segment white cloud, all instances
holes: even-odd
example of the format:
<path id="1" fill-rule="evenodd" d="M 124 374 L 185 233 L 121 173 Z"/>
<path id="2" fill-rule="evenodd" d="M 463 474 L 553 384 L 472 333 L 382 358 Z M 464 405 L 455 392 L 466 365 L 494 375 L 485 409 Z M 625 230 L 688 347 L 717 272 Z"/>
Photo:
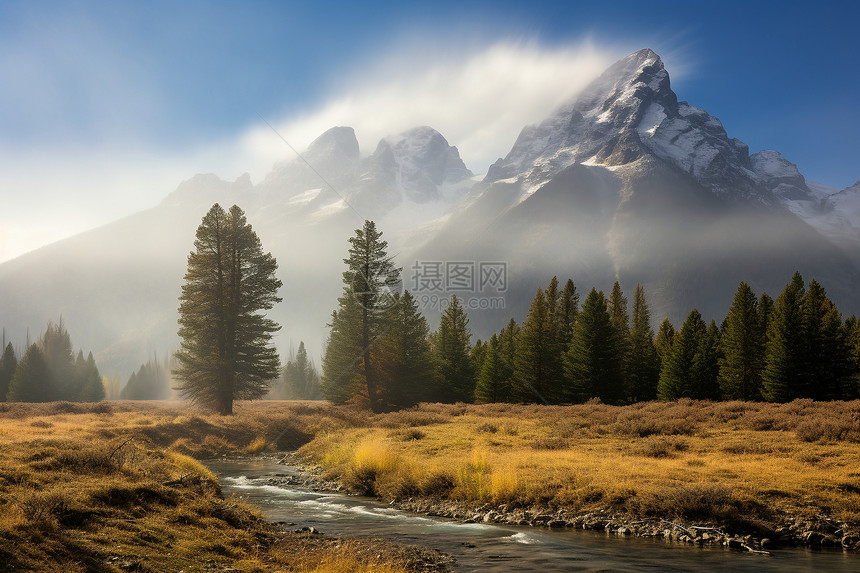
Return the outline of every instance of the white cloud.
<path id="1" fill-rule="evenodd" d="M 428 125 L 440 131 L 453 145 L 457 145 L 467 165 L 477 172 L 484 172 L 490 164 L 509 150 L 519 132 L 525 125 L 539 122 L 555 108 L 581 90 L 613 61 L 615 57 L 587 42 L 576 46 L 545 48 L 534 42 L 501 42 L 424 65 L 415 65 L 415 61 L 424 59 L 407 50 L 346 81 L 331 98 L 315 109 L 299 117 L 290 116 L 275 123 L 277 129 L 295 148 L 302 149 L 325 130 L 336 125 L 348 125 L 354 127 L 364 153 L 370 153 L 382 137 L 421 125 Z M 246 153 L 269 168 L 274 161 L 292 152 L 264 125 L 256 126 L 242 136 L 242 145 Z"/>
<path id="2" fill-rule="evenodd" d="M 497 157 L 505 155 L 523 126 L 538 122 L 584 86 L 624 52 L 614 49 L 599 49 L 590 43 L 549 48 L 533 41 L 513 41 L 473 46 L 455 53 L 441 53 L 415 45 L 396 50 L 376 61 L 353 66 L 354 71 L 336 84 L 332 77 L 328 98 L 302 115 L 287 109 L 281 118 L 267 118 L 295 148 L 301 150 L 325 130 L 338 124 L 354 127 L 364 153 L 371 153 L 381 138 L 420 125 L 431 125 L 458 147 L 466 164 L 477 173 L 484 172 Z M 208 145 L 183 151 L 121 147 L 113 140 L 91 147 L 69 148 L 67 143 L 38 148 L 4 145 L 0 152 L 0 263 L 38 247 L 155 205 L 182 181 L 200 172 L 213 172 L 225 179 L 234 179 L 247 170 L 258 183 L 276 161 L 292 155 L 292 151 L 260 120 L 245 130 Z"/>

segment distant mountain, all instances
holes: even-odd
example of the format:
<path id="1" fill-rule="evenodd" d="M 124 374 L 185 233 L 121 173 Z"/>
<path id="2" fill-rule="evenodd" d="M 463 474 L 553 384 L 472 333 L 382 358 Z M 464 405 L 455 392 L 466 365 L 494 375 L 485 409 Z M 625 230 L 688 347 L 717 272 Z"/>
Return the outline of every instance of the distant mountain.
<path id="1" fill-rule="evenodd" d="M 728 136 L 719 119 L 676 98 L 660 57 L 647 48 L 618 61 L 581 93 L 537 125 L 524 127 L 507 156 L 495 162 L 478 182 L 454 148 L 434 128 L 420 127 L 382 139 L 373 151 L 363 155 L 352 127 L 335 127 L 320 135 L 301 156 L 279 162 L 256 186 L 246 174 L 231 183 L 212 175 L 197 175 L 184 182 L 157 207 L 0 264 L 0 325 L 17 341 L 62 315 L 77 346 L 94 350 L 101 370 L 126 376 L 155 353 L 176 349 L 176 307 L 186 261 L 200 219 L 214 202 L 241 205 L 264 245 L 279 261 L 284 301 L 270 313 L 284 328 L 277 341 L 282 352 L 304 340 L 312 354 L 320 352 L 327 333 L 325 325 L 339 295 L 347 239 L 365 218 L 375 220 L 404 270 L 404 282 L 434 322 L 443 300 L 454 291 L 468 302 L 474 336 L 486 338 L 512 316 L 522 321 L 536 289 L 546 285 L 552 276 L 572 277 L 583 294 L 593 286 L 608 291 L 616 279 L 629 294 L 637 282 L 645 285 L 655 323 L 667 315 L 677 325 L 693 307 L 720 322 L 740 281 L 747 280 L 755 290 L 778 294 L 796 269 L 822 282 L 844 313 L 860 313 L 860 183 L 841 191 L 810 182 L 777 151 L 750 153 L 746 145 Z"/>

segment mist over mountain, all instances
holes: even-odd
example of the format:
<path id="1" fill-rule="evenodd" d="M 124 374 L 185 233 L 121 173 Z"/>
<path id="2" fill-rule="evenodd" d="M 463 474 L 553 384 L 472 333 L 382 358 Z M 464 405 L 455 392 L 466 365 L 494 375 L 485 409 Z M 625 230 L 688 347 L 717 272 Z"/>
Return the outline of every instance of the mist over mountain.
<path id="1" fill-rule="evenodd" d="M 434 325 L 442 300 L 454 292 L 474 305 L 469 313 L 474 337 L 486 338 L 511 317 L 522 320 L 534 293 L 554 275 L 573 279 L 582 295 L 593 286 L 607 291 L 617 279 L 627 293 L 638 283 L 645 285 L 655 323 L 667 316 L 677 325 L 694 306 L 707 318 L 722 319 L 741 279 L 775 297 L 796 271 L 819 280 L 843 313 L 860 313 L 860 183 L 840 191 L 807 181 L 795 166 L 775 150 L 750 154 L 746 144 L 729 137 L 718 118 L 677 99 L 660 57 L 646 48 L 616 63 L 575 98 L 550 113 L 542 123 L 524 128 L 508 153 L 478 181 L 443 135 L 427 125 L 383 138 L 374 150 L 363 153 L 351 127 L 334 127 L 322 134 L 300 156 L 283 159 L 256 185 L 245 174 L 232 183 L 211 175 L 197 175 L 184 182 L 156 207 L 0 264 L 0 323 L 9 337 L 22 344 L 29 327 L 32 338 L 49 320 L 62 316 L 77 347 L 92 348 L 102 372 L 126 376 L 155 353 L 177 349 L 177 299 L 197 226 L 212 203 L 242 206 L 264 247 L 278 259 L 284 301 L 270 313 L 284 328 L 276 340 L 282 354 L 303 339 L 312 355 L 320 353 L 328 331 L 325 326 L 339 295 L 347 240 L 366 218 L 376 220 L 404 272 L 404 280 Z M 503 269 L 504 281 L 482 272 Z"/>

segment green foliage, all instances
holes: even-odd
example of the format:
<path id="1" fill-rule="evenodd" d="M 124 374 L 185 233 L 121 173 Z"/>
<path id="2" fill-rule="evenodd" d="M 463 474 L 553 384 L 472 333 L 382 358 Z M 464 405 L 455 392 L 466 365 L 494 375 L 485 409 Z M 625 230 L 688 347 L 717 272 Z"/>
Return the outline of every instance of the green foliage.
<path id="1" fill-rule="evenodd" d="M 784 402 L 799 397 L 805 382 L 805 367 L 802 301 L 805 293 L 804 282 L 800 273 L 795 273 L 792 280 L 778 297 L 768 323 L 765 362 L 762 385 L 762 395 L 765 400 L 775 402 Z"/>
<path id="2" fill-rule="evenodd" d="M 720 361 L 719 384 L 723 397 L 732 400 L 755 400 L 760 398 L 761 390 L 761 378 L 764 361 L 762 338 L 764 334 L 756 297 L 747 283 L 741 282 L 727 317 L 721 341 L 721 348 L 723 356 Z"/>
<path id="3" fill-rule="evenodd" d="M 41 349 L 38 344 L 34 343 L 27 350 L 20 362 L 11 381 L 7 396 L 7 400 L 11 402 L 43 402 L 52 401 L 53 397 L 52 379 L 47 362 Z"/>
<path id="4" fill-rule="evenodd" d="M 616 330 L 612 324 L 605 296 L 593 288 L 586 298 L 579 313 L 573 330 L 571 345 L 565 357 L 565 372 L 570 385 L 568 392 L 569 398 L 575 401 L 584 401 L 595 396 L 605 403 L 620 403 L 624 398 L 624 391 L 621 360 Z"/>
<path id="5" fill-rule="evenodd" d="M 98 402 L 105 399 L 105 390 L 102 379 L 94 360 L 91 351 L 85 361 L 82 352 L 79 353 L 75 363 L 75 377 L 80 385 L 80 389 L 77 399 L 82 402 Z"/>
<path id="6" fill-rule="evenodd" d="M 627 374 L 628 399 L 634 402 L 638 401 L 649 400 L 656 398 L 660 367 L 660 360 L 654 340 L 654 333 L 650 325 L 650 311 L 645 297 L 644 290 L 641 284 L 637 284 L 634 292 L 632 318 L 632 328 L 630 332 L 629 355 Z"/>
<path id="7" fill-rule="evenodd" d="M 387 253 L 388 245 L 372 221 L 366 221 L 349 240 L 348 258 L 344 259 L 347 268 L 343 275 L 343 294 L 338 300 L 338 308 L 333 314 L 330 334 L 323 362 L 322 390 L 325 397 L 337 403 L 362 398 L 366 400 L 374 412 L 382 412 L 384 405 L 382 366 L 376 362 L 385 360 L 387 331 L 391 328 L 391 309 L 396 308 L 398 301 L 395 292 L 400 282 L 400 268 L 396 267 Z"/>
<path id="8" fill-rule="evenodd" d="M 0 359 L 0 402 L 5 401 L 13 377 L 18 365 L 18 362 L 11 341 L 6 346 Z"/>
<path id="9" fill-rule="evenodd" d="M 401 295 L 395 296 L 395 303 L 388 313 L 388 328 L 383 341 L 383 371 L 385 376 L 381 386 L 383 399 L 386 408 L 399 408 L 412 406 L 422 401 L 432 400 L 438 391 L 439 383 L 436 374 L 429 338 L 429 327 L 425 318 L 420 312 L 417 302 L 408 290 Z"/>
<path id="10" fill-rule="evenodd" d="M 367 401 L 367 385 L 364 378 L 362 363 L 364 348 L 362 344 L 362 322 L 361 308 L 357 300 L 351 296 L 341 297 L 339 308 L 332 312 L 332 319 L 329 325 L 330 331 L 322 366 L 321 390 L 324 397 L 336 404 L 344 404 L 355 397 L 362 397 Z"/>
<path id="11" fill-rule="evenodd" d="M 263 252 L 259 238 L 248 223 L 243 211 L 235 204 L 227 213 L 216 203 L 203 218 L 196 234 L 195 251 L 190 253 L 180 301 L 179 314 L 181 348 L 176 354 L 178 366 L 174 373 L 179 381 L 177 388 L 182 396 L 223 414 L 232 414 L 233 401 L 237 399 L 258 399 L 266 394 L 270 381 L 278 376 L 280 364 L 276 350 L 271 344 L 272 334 L 281 328 L 260 312 L 269 309 L 282 300 L 276 295 L 281 282 L 275 275 L 277 264 L 272 254 Z"/>
<path id="12" fill-rule="evenodd" d="M 304 342 L 300 340 L 298 351 L 295 356 L 291 355 L 284 368 L 282 376 L 283 390 L 283 398 L 287 399 L 310 400 L 316 400 L 321 398 L 319 375 L 313 363 L 308 357 Z"/>
<path id="13" fill-rule="evenodd" d="M 719 390 L 717 378 L 719 351 L 719 332 L 714 321 L 707 327 L 699 312 L 694 309 L 689 315 L 676 337 L 671 349 L 663 362 L 658 387 L 658 399 L 663 400 L 672 400 L 684 397 L 701 399 L 708 398 L 717 398 Z"/>
<path id="14" fill-rule="evenodd" d="M 628 303 L 627 299 L 623 294 L 622 290 L 618 281 L 616 281 L 610 294 L 608 302 L 608 308 L 610 316 L 610 322 L 615 333 L 616 351 L 619 357 L 621 363 L 622 377 L 626 379 L 630 356 L 630 320 L 628 312 Z"/>
<path id="15" fill-rule="evenodd" d="M 137 372 L 130 375 L 129 379 L 120 394 L 120 399 L 135 400 L 162 400 L 170 397 L 169 368 L 167 362 L 161 363 L 155 358 L 149 360 L 139 368 Z"/>
<path id="16" fill-rule="evenodd" d="M 553 322 L 553 316 L 550 311 L 545 292 L 539 288 L 529 310 L 528 316 L 521 330 L 515 358 L 516 377 L 514 383 L 514 396 L 517 401 L 550 403 L 557 399 L 561 389 L 553 361 L 553 354 L 556 350 L 556 333 Z"/>
<path id="17" fill-rule="evenodd" d="M 439 399 L 450 402 L 462 401 L 466 402 L 474 400 L 475 376 L 470 358 L 471 350 L 471 333 L 468 327 L 469 320 L 457 296 L 453 294 L 450 303 L 442 315 L 439 327 L 431 340 L 435 360 L 440 373 L 442 386 Z"/>

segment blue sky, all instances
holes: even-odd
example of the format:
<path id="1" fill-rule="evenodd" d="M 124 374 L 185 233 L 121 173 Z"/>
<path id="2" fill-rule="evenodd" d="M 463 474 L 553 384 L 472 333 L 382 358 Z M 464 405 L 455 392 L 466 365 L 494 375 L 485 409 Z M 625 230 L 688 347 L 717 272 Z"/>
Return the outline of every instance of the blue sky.
<path id="1" fill-rule="evenodd" d="M 460 148 L 469 166 L 477 172 L 508 151 L 521 126 L 539 120 L 611 61 L 646 46 L 662 55 L 678 97 L 719 117 L 730 135 L 747 143 L 752 151 L 775 148 L 796 164 L 809 179 L 840 188 L 860 180 L 860 110 L 860 41 L 856 32 L 860 2 L 525 2 L 159 2 L 49 2 L 5 0 L 0 6 L 0 262 L 49 242 L 156 204 L 182 180 L 204 170 L 232 180 L 246 170 L 259 182 L 274 161 L 290 152 L 261 122 L 259 115 L 274 123 L 299 149 L 334 123 L 353 125 L 366 152 L 388 131 L 429 123 Z"/>

